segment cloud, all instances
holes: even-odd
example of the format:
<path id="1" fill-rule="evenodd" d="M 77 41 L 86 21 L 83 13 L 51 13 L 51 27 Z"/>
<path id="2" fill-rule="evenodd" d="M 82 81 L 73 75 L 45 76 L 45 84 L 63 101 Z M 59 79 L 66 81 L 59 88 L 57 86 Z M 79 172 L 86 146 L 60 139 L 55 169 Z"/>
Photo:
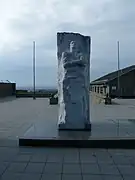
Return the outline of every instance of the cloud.
<path id="1" fill-rule="evenodd" d="M 135 4 L 134 0 L 95 0 L 85 0 L 85 2 L 80 0 L 40 0 L 41 1 L 33 0 L 0 0 L 0 23 L 1 21 L 0 30 L 0 67 L 3 71 L 10 68 L 14 69 L 22 67 L 31 66 L 32 62 L 32 43 L 34 39 L 36 42 L 36 59 L 38 67 L 49 67 L 52 74 L 56 75 L 52 70 L 57 68 L 56 45 L 56 33 L 59 31 L 73 31 L 92 36 L 91 69 L 91 79 L 113 70 L 117 69 L 117 41 L 120 40 L 120 61 L 121 67 L 123 67 L 134 63 L 135 56 L 134 51 L 135 35 L 134 37 L 135 27 Z M 17 83 L 19 83 L 19 72 Z M 10 77 L 11 70 L 8 74 Z"/>
<path id="2" fill-rule="evenodd" d="M 18 82 L 17 84 L 17 88 L 20 87 L 33 87 L 33 71 L 32 67 L 28 66 L 16 66 L 15 68 L 9 69 L 5 69 L 0 71 L 0 80 L 8 80 L 12 82 Z M 56 67 L 48 66 L 40 66 L 36 67 L 36 87 L 56 87 L 57 85 L 57 69 Z M 10 77 L 9 75 L 10 73 Z"/>

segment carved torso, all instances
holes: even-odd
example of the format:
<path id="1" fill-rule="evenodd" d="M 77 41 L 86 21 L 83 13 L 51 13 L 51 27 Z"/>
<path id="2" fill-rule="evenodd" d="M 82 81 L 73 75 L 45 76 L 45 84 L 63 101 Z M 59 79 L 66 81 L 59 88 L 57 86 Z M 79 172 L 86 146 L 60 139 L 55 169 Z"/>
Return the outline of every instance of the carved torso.
<path id="1" fill-rule="evenodd" d="M 61 123 L 67 128 L 84 128 L 88 121 L 88 106 L 87 89 L 87 85 L 88 83 L 86 82 L 87 78 L 86 79 L 87 74 L 86 70 L 88 59 L 84 59 L 86 58 L 85 54 L 82 50 L 82 45 L 80 42 L 76 44 L 76 42 L 72 41 L 71 41 L 68 47 L 70 48 L 63 52 L 64 49 L 66 49 L 66 46 L 60 48 L 58 52 L 59 58 L 59 87 L 59 102 L 60 106 L 59 115 L 59 121 L 60 125 Z"/>

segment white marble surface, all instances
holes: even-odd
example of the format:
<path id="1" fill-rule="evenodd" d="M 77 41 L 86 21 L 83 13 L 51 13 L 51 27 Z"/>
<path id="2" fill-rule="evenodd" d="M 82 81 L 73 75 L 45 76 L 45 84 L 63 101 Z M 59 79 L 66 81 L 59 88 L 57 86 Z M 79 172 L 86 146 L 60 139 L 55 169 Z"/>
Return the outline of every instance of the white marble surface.
<path id="1" fill-rule="evenodd" d="M 89 84 L 90 80 L 89 76 L 90 58 L 90 37 L 74 33 L 59 33 L 57 34 L 58 56 L 58 86 L 59 108 L 59 119 L 58 121 L 59 129 L 85 129 L 90 128 L 89 109 Z"/>

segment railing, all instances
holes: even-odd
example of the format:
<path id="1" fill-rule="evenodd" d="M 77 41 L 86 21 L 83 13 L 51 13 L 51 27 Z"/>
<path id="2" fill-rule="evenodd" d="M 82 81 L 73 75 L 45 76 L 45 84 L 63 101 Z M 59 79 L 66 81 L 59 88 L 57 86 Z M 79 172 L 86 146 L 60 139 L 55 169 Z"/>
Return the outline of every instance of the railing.
<path id="1" fill-rule="evenodd" d="M 93 98 L 94 103 L 98 103 L 99 104 L 103 102 L 104 102 L 104 100 L 106 96 L 102 94 L 94 92 L 90 91 L 92 92 L 90 92 L 94 99 Z"/>

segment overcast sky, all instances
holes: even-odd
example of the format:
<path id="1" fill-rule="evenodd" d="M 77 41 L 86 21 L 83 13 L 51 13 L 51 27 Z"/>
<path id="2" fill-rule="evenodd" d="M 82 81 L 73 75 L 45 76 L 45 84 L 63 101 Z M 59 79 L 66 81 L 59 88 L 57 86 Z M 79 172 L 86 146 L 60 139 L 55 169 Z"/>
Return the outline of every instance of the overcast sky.
<path id="1" fill-rule="evenodd" d="M 37 68 L 36 72 L 37 76 L 36 81 L 37 86 L 55 86 L 57 83 L 57 68 L 56 45 L 56 33 L 59 31 L 72 31 L 91 36 L 92 40 L 91 59 L 91 79 L 93 79 L 104 74 L 117 69 L 117 41 L 120 40 L 120 64 L 121 68 L 130 65 L 135 64 L 135 0 L 0 0 L 0 79 L 5 80 L 7 79 L 16 82 L 18 86 L 32 86 L 32 43 L 34 39 L 36 42 L 36 64 Z"/>

